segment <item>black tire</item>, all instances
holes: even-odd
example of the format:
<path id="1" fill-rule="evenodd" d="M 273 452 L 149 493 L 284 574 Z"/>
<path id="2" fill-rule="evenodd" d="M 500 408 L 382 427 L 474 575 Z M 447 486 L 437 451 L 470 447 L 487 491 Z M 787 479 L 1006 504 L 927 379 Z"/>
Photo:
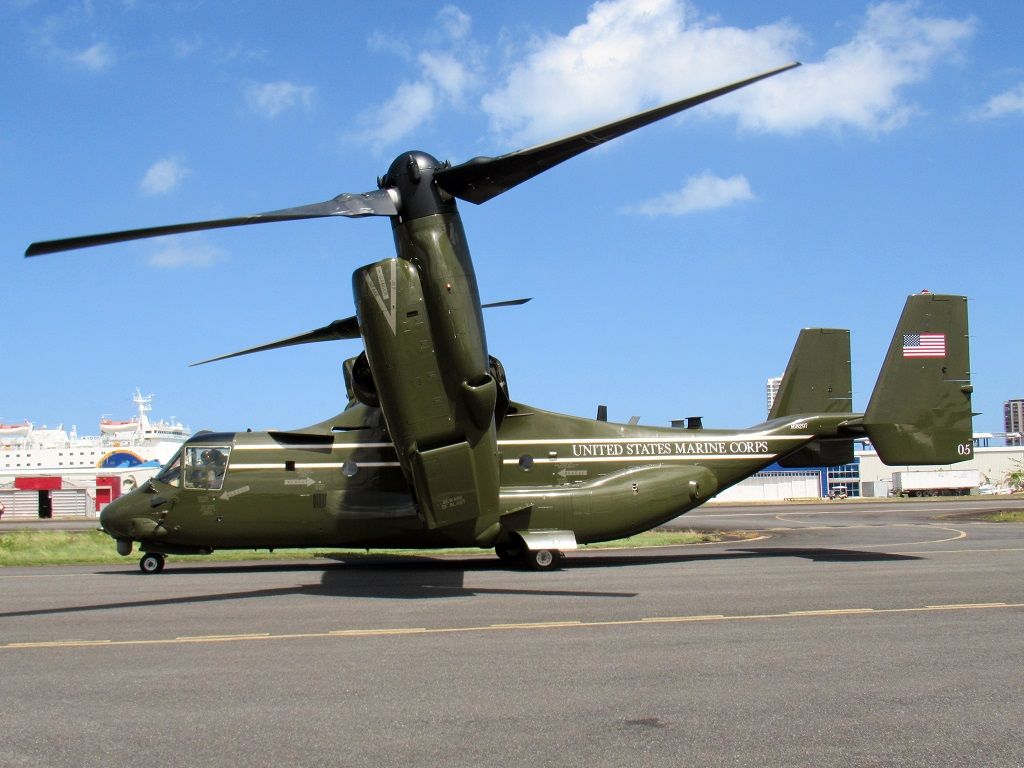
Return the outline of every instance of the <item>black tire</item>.
<path id="1" fill-rule="evenodd" d="M 495 546 L 495 553 L 501 561 L 509 563 L 518 563 L 522 561 L 525 549 L 522 542 L 517 537 L 505 542 L 500 543 Z"/>
<path id="2" fill-rule="evenodd" d="M 558 550 L 542 549 L 527 551 L 525 557 L 526 562 L 531 569 L 544 571 L 557 569 L 561 563 L 561 554 Z"/>
<path id="3" fill-rule="evenodd" d="M 165 556 L 160 553 L 146 553 L 141 558 L 139 564 L 140 570 L 146 574 L 154 574 L 162 571 L 165 564 Z"/>

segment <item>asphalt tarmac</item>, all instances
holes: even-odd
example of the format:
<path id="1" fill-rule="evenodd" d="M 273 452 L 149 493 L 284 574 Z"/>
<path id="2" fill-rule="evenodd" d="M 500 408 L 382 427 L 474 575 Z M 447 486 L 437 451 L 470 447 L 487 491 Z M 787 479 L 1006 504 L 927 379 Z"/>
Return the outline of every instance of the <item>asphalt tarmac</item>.
<path id="1" fill-rule="evenodd" d="M 769 507 L 704 507 L 678 521 L 684 527 L 763 530 L 763 538 L 689 547 L 572 553 L 562 571 L 542 573 L 507 567 L 491 556 L 210 565 L 169 562 L 162 575 L 141 575 L 133 557 L 122 566 L 0 569 L 0 766 L 512 766 L 925 766 L 1022 766 L 1024 757 L 1024 524 L 986 523 L 969 517 L 974 508 L 1024 508 L 1024 501 L 991 502 L 847 503 Z"/>

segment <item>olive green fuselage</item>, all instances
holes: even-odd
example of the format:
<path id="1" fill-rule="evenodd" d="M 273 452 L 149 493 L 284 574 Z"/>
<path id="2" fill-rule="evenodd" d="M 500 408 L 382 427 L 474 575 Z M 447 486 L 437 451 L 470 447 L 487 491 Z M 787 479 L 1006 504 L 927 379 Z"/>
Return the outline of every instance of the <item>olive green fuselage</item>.
<path id="1" fill-rule="evenodd" d="M 608 540 L 650 529 L 695 507 L 717 492 L 830 431 L 853 414 L 778 419 L 747 430 L 681 430 L 617 424 L 555 414 L 514 403 L 497 436 L 501 457 L 500 526 L 483 537 L 472 519 L 432 528 L 424 522 L 377 409 L 357 404 L 330 420 L 296 432 L 251 432 L 208 434 L 189 440 L 183 451 L 223 450 L 229 456 L 221 483 L 213 490 L 182 473 L 169 484 L 158 478 L 108 506 L 101 516 L 103 528 L 115 538 L 140 541 L 144 550 L 173 554 L 217 549 L 305 547 L 425 548 L 459 546 L 489 547 L 516 531 L 557 529 L 573 531 L 580 544 Z"/>
<path id="2" fill-rule="evenodd" d="M 359 327 L 372 379 L 350 389 L 351 405 L 337 417 L 295 432 L 205 433 L 191 439 L 156 478 L 104 509 L 101 524 L 119 542 L 139 541 L 144 551 L 171 554 L 222 549 L 304 547 L 416 548 L 505 545 L 541 532 L 569 533 L 578 544 L 608 540 L 650 529 L 697 506 L 718 492 L 815 440 L 833 438 L 855 414 L 824 414 L 779 418 L 747 430 L 684 430 L 617 424 L 550 413 L 509 402 L 500 365 L 488 353 L 476 280 L 458 212 L 423 175 L 433 166 L 414 156 L 396 161 L 389 173 L 401 194 L 403 214 L 392 219 L 397 255 L 354 271 L 353 288 Z"/>

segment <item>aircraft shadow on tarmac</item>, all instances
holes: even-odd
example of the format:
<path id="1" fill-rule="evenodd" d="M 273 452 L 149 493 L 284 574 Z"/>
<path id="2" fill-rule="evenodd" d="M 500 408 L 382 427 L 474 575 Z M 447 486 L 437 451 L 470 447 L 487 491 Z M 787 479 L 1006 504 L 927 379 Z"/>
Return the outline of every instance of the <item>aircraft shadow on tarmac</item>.
<path id="1" fill-rule="evenodd" d="M 427 556 L 375 557 L 352 557 L 337 556 L 328 564 L 249 564 L 188 567 L 180 564 L 162 577 L 137 575 L 154 581 L 171 576 L 210 577 L 218 574 L 261 573 L 321 573 L 320 582 L 275 588 L 6 612 L 0 612 L 0 618 L 72 614 L 131 608 L 143 608 L 289 596 L 318 596 L 409 600 L 496 595 L 511 595 L 556 598 L 596 597 L 630 599 L 638 596 L 636 592 L 481 587 L 464 585 L 466 573 L 504 571 L 522 573 L 520 568 L 487 558 L 440 558 Z M 798 557 L 818 562 L 868 563 L 882 561 L 918 560 L 923 558 L 908 555 L 825 548 L 775 548 L 764 547 L 688 554 L 657 552 L 624 554 L 620 551 L 571 557 L 566 570 L 543 574 L 557 578 L 574 570 L 594 568 L 625 568 L 651 565 L 752 558 Z M 96 575 L 125 576 L 125 571 L 103 570 Z"/>
<path id="2" fill-rule="evenodd" d="M 645 553 L 633 555 L 625 555 L 620 552 L 582 557 L 571 560 L 570 568 L 575 568 L 644 565 L 663 563 L 679 563 L 754 558 L 791 557 L 807 559 L 816 562 L 867 562 L 909 560 L 918 560 L 923 558 L 909 555 L 830 548 L 759 547 L 710 552 L 702 552 L 690 554 L 663 554 Z"/>

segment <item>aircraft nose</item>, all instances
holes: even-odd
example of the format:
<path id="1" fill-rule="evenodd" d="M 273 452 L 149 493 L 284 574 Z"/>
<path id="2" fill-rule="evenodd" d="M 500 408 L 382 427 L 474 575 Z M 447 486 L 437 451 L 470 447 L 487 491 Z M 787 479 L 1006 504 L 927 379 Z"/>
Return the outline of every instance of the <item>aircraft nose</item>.
<path id="1" fill-rule="evenodd" d="M 106 505 L 102 511 L 99 518 L 102 529 L 111 536 L 118 539 L 131 539 L 130 529 L 131 525 L 131 503 L 128 496 L 123 496 Z"/>

